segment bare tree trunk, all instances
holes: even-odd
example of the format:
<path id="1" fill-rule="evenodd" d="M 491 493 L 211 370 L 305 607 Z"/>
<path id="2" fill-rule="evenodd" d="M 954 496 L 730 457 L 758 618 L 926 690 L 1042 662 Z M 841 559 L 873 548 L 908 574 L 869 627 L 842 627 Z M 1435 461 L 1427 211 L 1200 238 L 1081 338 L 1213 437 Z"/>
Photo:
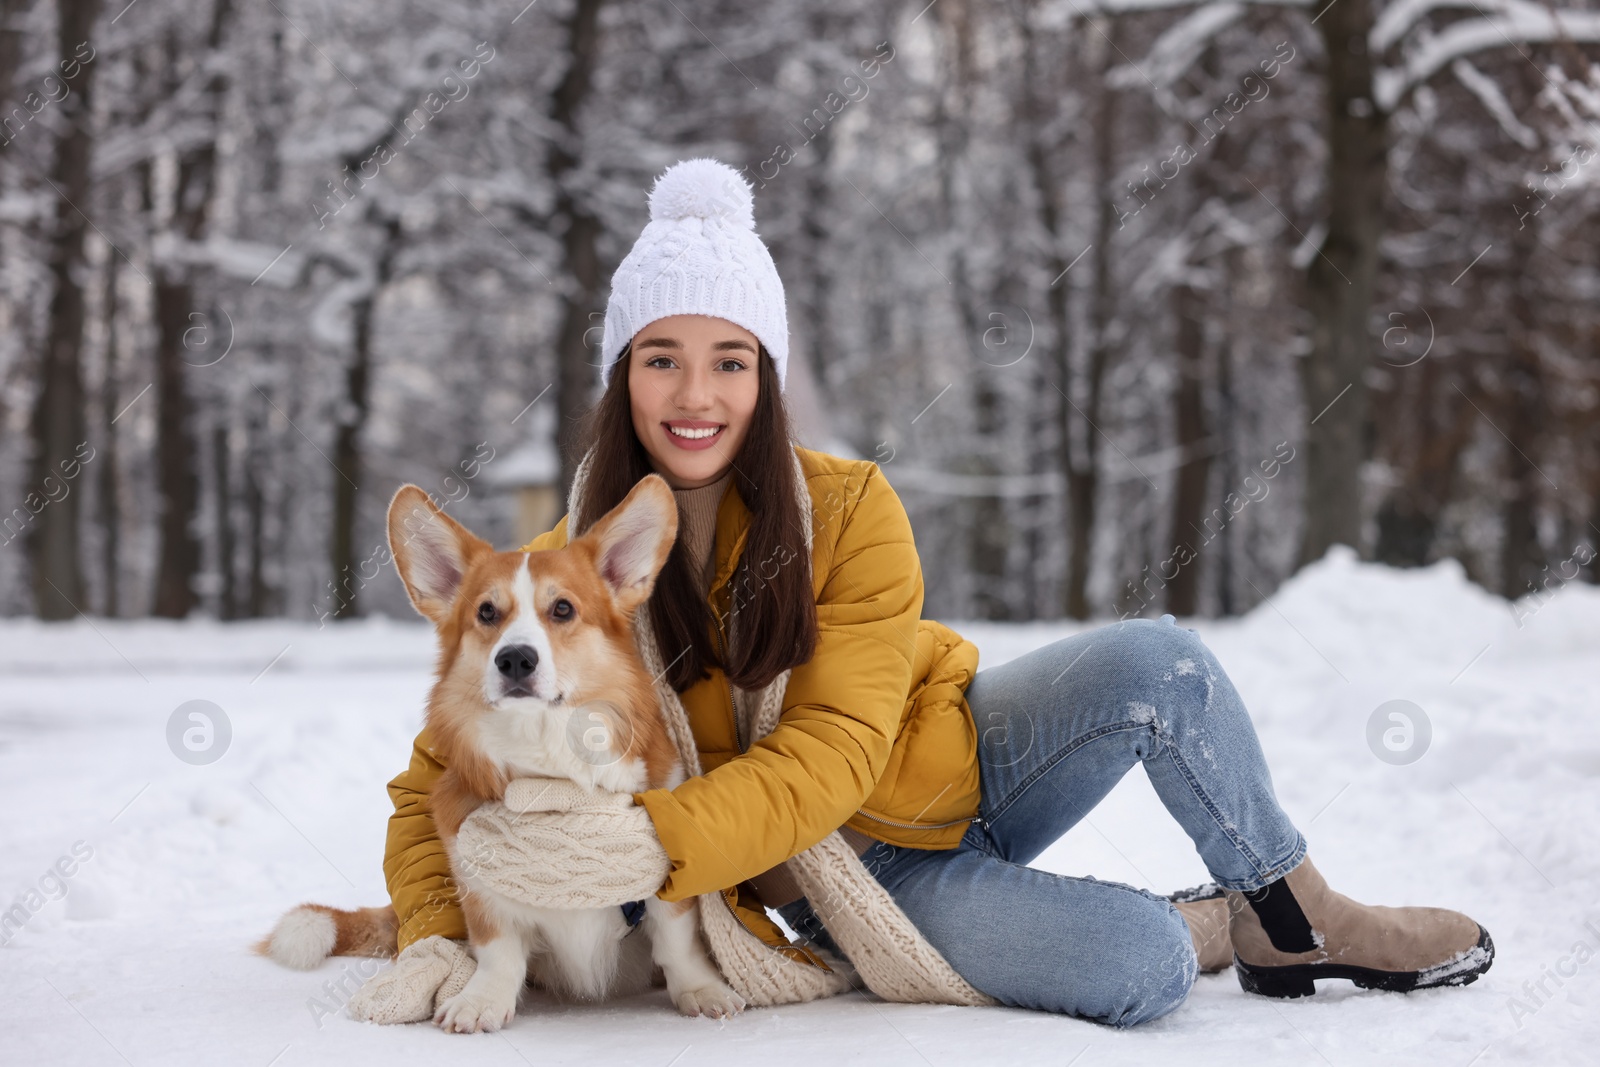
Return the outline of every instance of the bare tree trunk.
<path id="1" fill-rule="evenodd" d="M 201 563 L 200 547 L 193 524 L 199 501 L 198 469 L 199 443 L 185 371 L 191 352 L 191 328 L 208 326 L 196 303 L 193 269 L 180 262 L 159 266 L 156 284 L 158 443 L 158 494 L 160 501 L 160 544 L 153 615 L 182 619 L 199 603 L 193 584 Z M 203 98 L 210 137 L 179 155 L 171 228 L 184 240 L 195 243 L 205 238 L 217 182 L 217 143 L 228 80 L 225 65 L 217 63 Z M 210 57 L 218 54 L 232 13 L 229 0 L 216 0 L 206 48 Z"/>
<path id="2" fill-rule="evenodd" d="M 86 422 L 81 362 L 85 300 L 82 280 L 87 270 L 84 243 L 88 224 L 81 209 L 88 207 L 91 184 L 90 160 L 93 143 L 91 93 L 96 66 L 79 62 L 80 78 L 59 105 L 63 132 L 56 142 L 50 180 L 56 193 L 49 261 L 52 293 L 47 318 L 47 332 L 40 365 L 40 387 L 32 413 L 30 432 L 33 448 L 29 483 L 30 495 L 43 502 L 31 527 L 28 545 L 32 568 L 35 609 L 41 618 L 57 620 L 74 617 L 83 601 L 84 582 L 79 557 L 80 495 L 64 477 L 63 464 L 75 464 L 84 457 Z M 99 9 L 98 0 L 59 0 L 58 50 L 63 62 L 72 58 L 78 46 L 91 38 Z"/>
<path id="3" fill-rule="evenodd" d="M 25 0 L 0 0 L 0 104 L 5 105 L 0 114 L 9 114 L 12 101 L 24 32 L 22 28 L 22 16 L 30 6 Z M 9 147 L 9 139 L 0 134 L 0 155 Z"/>
<path id="4" fill-rule="evenodd" d="M 1505 278 L 1510 291 L 1507 360 L 1498 382 L 1503 418 L 1498 420 L 1506 435 L 1509 447 L 1503 452 L 1506 491 L 1502 512 L 1503 525 L 1500 566 L 1501 594 L 1512 600 L 1540 588 L 1545 559 L 1538 535 L 1538 507 L 1546 484 L 1531 457 L 1539 456 L 1541 430 L 1550 420 L 1538 350 L 1536 314 L 1530 289 L 1538 283 L 1529 273 L 1539 230 L 1538 223 L 1517 231 L 1512 240 L 1511 268 Z"/>
<path id="5" fill-rule="evenodd" d="M 281 610 L 281 605 L 273 605 L 266 577 L 266 559 L 265 526 L 267 518 L 267 505 L 265 483 L 271 460 L 263 444 L 267 439 L 267 422 L 264 400 L 256 414 L 246 421 L 248 435 L 243 466 L 244 490 L 247 529 L 246 542 L 248 576 L 245 613 L 248 617 L 259 618 Z M 271 349 L 269 345 L 263 352 L 264 362 L 271 364 Z"/>
<path id="6" fill-rule="evenodd" d="M 1584 532 L 1591 550 L 1590 559 L 1583 572 L 1588 583 L 1600 585 L 1600 470 L 1598 470 L 1592 479 L 1590 517 L 1587 524 L 1589 529 Z"/>
<path id="7" fill-rule="evenodd" d="M 1203 530 L 1213 457 L 1219 451 L 1211 441 L 1212 430 L 1207 417 L 1206 323 L 1208 301 L 1223 301 L 1224 311 L 1231 298 L 1230 251 L 1216 256 L 1214 268 L 1186 261 L 1186 274 L 1204 270 L 1206 278 L 1202 288 L 1183 280 L 1173 286 L 1170 296 L 1174 328 L 1174 439 L 1179 455 L 1167 543 L 1163 546 L 1179 569 L 1169 578 L 1163 571 L 1157 576 L 1165 581 L 1165 610 L 1180 617 L 1199 613 L 1202 572 L 1214 564 L 1227 579 L 1227 522 L 1218 529 L 1216 546 L 1203 561 L 1198 554 L 1214 539 Z M 1190 260 L 1211 229 L 1200 211 L 1218 194 L 1218 174 L 1238 171 L 1241 164 L 1235 141 L 1224 129 L 1218 136 L 1210 157 L 1198 164 L 1190 184 L 1185 228 L 1189 236 Z M 1199 65 L 1209 79 L 1219 77 L 1217 49 L 1208 48 Z M 1223 327 L 1217 355 L 1218 374 L 1223 375 L 1232 324 Z M 1179 544 L 1193 548 L 1193 555 L 1178 551 Z M 1221 278 L 1220 286 L 1209 281 L 1212 276 Z"/>
<path id="8" fill-rule="evenodd" d="M 28 6 L 23 0 L 0 0 L 0 116 L 8 116 L 12 112 L 16 78 L 23 40 L 22 17 Z M 8 292 L 0 292 L 0 303 L 21 347 L 26 350 L 29 338 L 28 324 L 31 318 L 26 312 L 25 303 Z M 0 182 L 5 180 L 4 164 L 11 142 L 0 125 Z M 0 390 L 0 425 L 7 424 L 8 406 Z M 8 527 L 0 527 L 0 544 L 8 543 L 14 535 Z M 9 232 L 6 227 L 0 227 L 0 243 Z M 10 190 L 0 183 L 0 197 L 5 196 Z M 0 244 L 0 262 L 4 262 L 4 247 Z"/>
<path id="9" fill-rule="evenodd" d="M 597 371 L 590 363 L 584 337 L 590 326 L 589 314 L 600 301 L 603 281 L 597 244 L 603 227 L 566 178 L 579 164 L 582 145 L 578 114 L 591 92 L 593 72 L 600 48 L 598 18 L 604 0 L 577 0 L 568 22 L 568 67 L 554 95 L 551 118 L 562 131 L 552 149 L 549 174 L 557 191 L 554 220 L 565 229 L 562 235 L 563 262 L 560 274 L 568 284 L 556 346 L 557 374 L 554 399 L 557 407 L 557 439 L 563 491 L 572 484 L 580 457 L 574 454 L 574 437 L 580 417 L 589 406 Z"/>
<path id="10" fill-rule="evenodd" d="M 1046 309 L 1052 343 L 1048 350 L 1049 366 L 1039 376 L 1047 381 L 1051 379 L 1064 396 L 1070 396 L 1073 385 L 1071 351 L 1073 326 L 1069 296 L 1071 287 L 1066 275 L 1073 261 L 1066 253 L 1063 212 L 1058 201 L 1064 184 L 1056 168 L 1054 152 L 1059 145 L 1044 141 L 1052 107 L 1057 105 L 1061 95 L 1042 82 L 1049 65 L 1039 62 L 1038 32 L 1030 19 L 1027 5 L 1017 7 L 1019 29 L 1023 39 L 1023 100 L 1021 110 L 1026 139 L 1025 155 L 1039 205 L 1040 223 L 1047 238 L 1044 262 L 1052 280 L 1046 289 Z M 1058 403 L 1056 469 L 1067 473 L 1075 467 L 1073 428 L 1076 414 L 1064 398 Z M 1028 559 L 1039 558 L 1031 552 Z"/>
<path id="11" fill-rule="evenodd" d="M 0 116 L 10 116 L 12 109 L 16 78 L 24 36 L 22 18 L 30 5 L 24 0 L 0 0 Z M 0 161 L 3 161 L 10 147 L 10 140 L 4 127 L 0 125 Z"/>
<path id="12" fill-rule="evenodd" d="M 231 452 L 228 439 L 229 428 L 224 422 L 213 425 L 211 454 L 214 467 L 214 499 L 217 545 L 217 566 L 219 575 L 217 609 L 219 619 L 230 620 L 239 618 L 239 599 L 235 565 L 236 545 L 232 514 Z"/>
<path id="13" fill-rule="evenodd" d="M 816 157 L 805 178 L 805 193 L 800 226 L 806 283 L 800 311 L 804 318 L 812 366 L 824 411 L 835 411 L 829 369 L 836 358 L 832 325 L 834 315 L 833 294 L 834 264 L 829 261 L 828 246 L 832 233 L 830 222 L 835 218 L 830 178 L 830 167 L 834 135 L 830 132 L 813 143 Z"/>
<path id="14" fill-rule="evenodd" d="M 120 382 L 118 362 L 120 333 L 118 319 L 120 308 L 117 293 L 119 270 L 115 253 L 107 257 L 105 269 L 103 308 L 106 327 L 104 370 L 100 399 L 101 445 L 97 458 L 98 478 L 99 522 L 101 526 L 101 564 L 104 593 L 101 608 L 102 615 L 114 618 L 120 614 L 120 589 L 121 569 L 119 565 L 121 522 L 119 494 L 121 475 L 117 433 L 113 423 L 119 414 Z"/>
<path id="15" fill-rule="evenodd" d="M 24 0 L 0 0 L 0 117 L 9 117 L 12 111 L 16 79 L 24 37 L 23 17 L 30 5 Z M 8 129 L 0 125 L 0 161 L 4 160 L 11 143 Z"/>
<path id="16" fill-rule="evenodd" d="M 1366 456 L 1367 390 L 1363 377 L 1370 348 L 1369 323 L 1382 226 L 1387 166 L 1387 118 L 1373 99 L 1372 61 L 1366 44 L 1372 23 L 1371 0 L 1342 0 L 1325 8 L 1317 23 L 1327 58 L 1328 167 L 1326 177 L 1327 233 L 1307 272 L 1307 295 L 1313 320 L 1312 349 L 1301 365 L 1303 399 L 1307 408 L 1305 520 L 1299 556 L 1301 566 L 1320 558 L 1334 542 L 1361 548 L 1361 468 Z"/>
<path id="17" fill-rule="evenodd" d="M 1096 228 L 1092 259 L 1094 264 L 1091 310 L 1091 335 L 1084 406 L 1081 413 L 1083 449 L 1075 464 L 1066 470 L 1070 511 L 1070 544 L 1066 607 L 1069 617 L 1087 620 L 1091 612 L 1087 591 L 1097 508 L 1102 386 L 1110 358 L 1110 332 L 1115 306 L 1111 261 L 1112 224 L 1117 214 L 1110 186 L 1115 160 L 1116 92 L 1101 91 L 1093 121 Z M 1073 405 L 1063 398 L 1063 434 L 1071 436 Z M 1121 20 L 1113 20 L 1109 28 L 1109 48 L 1116 48 Z M 1101 75 L 1119 57 L 1102 48 Z M 1065 392 L 1072 392 L 1068 381 Z"/>
<path id="18" fill-rule="evenodd" d="M 1205 508 L 1212 450 L 1208 447 L 1204 391 L 1204 311 L 1202 295 L 1188 284 L 1174 285 L 1171 296 L 1175 326 L 1175 357 L 1177 386 L 1174 396 L 1174 425 L 1181 458 L 1172 502 L 1171 543 L 1191 542 Z M 1184 561 L 1180 555 L 1176 574 L 1166 581 L 1166 611 L 1178 616 L 1192 616 L 1198 612 L 1199 559 Z"/>
<path id="19" fill-rule="evenodd" d="M 295 544 L 293 517 L 297 495 L 292 489 L 289 472 L 298 461 L 293 450 L 286 450 L 280 461 L 282 468 L 277 499 L 273 502 L 276 506 L 276 524 L 280 535 L 275 546 L 277 554 L 277 570 L 283 579 L 277 596 L 279 612 L 286 610 L 290 593 L 296 589 L 294 568 L 298 562 L 292 554 Z M 274 403 L 288 411 L 288 421 L 293 424 L 296 415 L 301 413 L 298 391 L 290 387 L 280 392 Z M 319 595 L 313 595 L 313 610 L 320 614 L 323 598 Z"/>
<path id="20" fill-rule="evenodd" d="M 1400 480 L 1379 506 L 1376 516 L 1377 540 L 1372 558 L 1395 567 L 1414 567 L 1428 564 L 1445 509 L 1456 496 L 1461 457 L 1481 419 L 1476 409 L 1447 384 L 1457 377 L 1456 369 L 1437 360 L 1427 359 L 1405 370 L 1406 380 L 1394 394 L 1384 399 L 1383 412 L 1373 412 L 1376 419 L 1388 418 L 1390 429 L 1387 436 L 1394 454 L 1388 459 L 1391 467 L 1401 472 Z M 1406 420 L 1402 427 L 1394 424 L 1400 419 Z"/>
<path id="21" fill-rule="evenodd" d="M 175 284 L 158 279 L 155 299 L 158 340 L 156 353 L 157 455 L 157 491 L 159 511 L 159 544 L 156 582 L 152 614 L 159 617 L 183 619 L 199 601 L 192 582 L 200 567 L 200 548 L 191 524 L 198 502 L 197 447 L 194 438 L 193 413 L 184 373 L 184 334 L 191 324 L 192 290 L 186 280 Z"/>
<path id="22" fill-rule="evenodd" d="M 958 179 L 967 156 L 967 137 L 972 121 L 965 107 L 979 78 L 975 71 L 974 42 L 976 33 L 968 7 L 947 8 L 940 16 L 948 35 L 952 58 L 946 65 L 950 80 L 938 90 L 932 122 L 937 146 L 940 222 L 943 233 L 960 233 L 962 219 Z M 998 476 L 994 438 L 1006 432 L 1007 424 L 994 381 L 983 360 L 985 323 L 981 318 L 964 244 L 957 240 L 950 254 L 950 277 L 954 304 L 962 325 L 962 340 L 975 370 L 972 376 L 974 428 L 978 444 L 962 463 L 962 473 L 982 477 Z M 962 501 L 965 566 L 975 591 L 967 611 L 978 618 L 1000 620 L 1014 617 L 1014 606 L 1007 583 L 1007 558 L 1013 538 L 1009 501 L 1000 497 L 973 496 Z"/>
<path id="23" fill-rule="evenodd" d="M 393 278 L 395 261 L 402 245 L 403 234 L 399 216 L 390 214 L 378 220 L 384 228 L 383 242 L 376 260 L 372 288 L 352 304 L 353 348 L 351 361 L 346 369 L 344 403 L 341 407 L 332 460 L 339 476 L 335 478 L 330 562 L 335 586 L 342 589 L 335 599 L 334 618 L 346 618 L 358 614 L 358 587 L 349 583 L 359 568 L 355 546 L 358 489 L 362 473 L 361 436 L 368 418 L 375 308 L 383 290 Z M 369 217 L 377 218 L 377 207 L 369 208 Z M 346 160 L 353 170 L 361 161 Z"/>
<path id="24" fill-rule="evenodd" d="M 1218 457 L 1219 476 L 1223 485 L 1232 486 L 1238 477 L 1236 424 L 1238 409 L 1234 391 L 1233 350 L 1234 338 L 1230 335 L 1222 339 L 1217 351 L 1217 432 L 1222 435 L 1215 450 Z M 1215 585 L 1217 597 L 1217 611 L 1220 616 L 1231 616 L 1237 611 L 1234 589 L 1235 532 L 1232 523 L 1227 523 L 1219 531 L 1214 557 L 1217 565 Z M 1225 292 L 1231 294 L 1234 290 L 1235 279 L 1233 269 L 1237 258 L 1231 251 L 1226 258 L 1230 270 L 1224 282 Z M 1230 298 L 1227 306 L 1232 310 L 1233 302 Z"/>

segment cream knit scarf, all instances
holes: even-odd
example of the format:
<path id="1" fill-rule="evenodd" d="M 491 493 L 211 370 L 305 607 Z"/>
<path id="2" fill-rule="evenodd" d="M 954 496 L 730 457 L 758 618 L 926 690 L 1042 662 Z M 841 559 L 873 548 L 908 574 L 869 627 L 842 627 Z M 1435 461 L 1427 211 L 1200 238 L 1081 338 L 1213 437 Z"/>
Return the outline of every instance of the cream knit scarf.
<path id="1" fill-rule="evenodd" d="M 981 1005 L 997 1003 L 964 980 L 925 939 L 836 831 L 785 863 L 827 929 L 870 991 L 888 1001 Z M 720 892 L 699 896 L 702 926 L 714 957 L 727 982 L 751 1004 L 766 1006 L 812 1000 L 846 991 L 854 986 L 849 966 L 829 955 L 830 971 L 795 958 L 768 945 L 741 924 Z M 647 610 L 639 612 L 635 638 L 646 669 L 653 674 L 668 728 L 691 776 L 703 773 L 685 708 L 669 683 Z M 752 692 L 752 742 L 769 734 L 778 724 L 789 673 L 787 669 L 761 691 Z M 802 515 L 807 559 L 812 558 L 813 506 L 798 456 L 791 451 L 799 510 Z M 569 502 L 568 518 L 577 514 L 592 452 L 578 466 Z M 730 617 L 730 629 L 738 624 L 737 613 Z"/>

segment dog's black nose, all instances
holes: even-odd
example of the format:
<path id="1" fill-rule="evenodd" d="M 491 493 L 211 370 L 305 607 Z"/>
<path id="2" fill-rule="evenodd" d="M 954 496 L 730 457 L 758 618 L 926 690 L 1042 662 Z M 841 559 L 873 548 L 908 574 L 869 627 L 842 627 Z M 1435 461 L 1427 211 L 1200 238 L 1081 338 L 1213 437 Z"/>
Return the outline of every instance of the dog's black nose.
<path id="1" fill-rule="evenodd" d="M 499 672 L 507 679 L 513 682 L 521 682 L 533 674 L 538 662 L 537 651 L 528 645 L 514 645 L 503 648 L 495 657 L 495 664 Z"/>

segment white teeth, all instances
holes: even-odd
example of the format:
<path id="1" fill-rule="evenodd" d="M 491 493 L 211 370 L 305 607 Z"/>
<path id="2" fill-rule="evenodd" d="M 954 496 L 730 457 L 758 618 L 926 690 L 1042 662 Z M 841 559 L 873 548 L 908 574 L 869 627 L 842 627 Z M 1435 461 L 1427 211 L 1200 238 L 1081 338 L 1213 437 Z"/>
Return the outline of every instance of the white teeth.
<path id="1" fill-rule="evenodd" d="M 703 429 L 682 429 L 668 425 L 669 431 L 678 436 L 693 439 L 700 439 L 712 436 L 720 431 L 720 427 Z"/>

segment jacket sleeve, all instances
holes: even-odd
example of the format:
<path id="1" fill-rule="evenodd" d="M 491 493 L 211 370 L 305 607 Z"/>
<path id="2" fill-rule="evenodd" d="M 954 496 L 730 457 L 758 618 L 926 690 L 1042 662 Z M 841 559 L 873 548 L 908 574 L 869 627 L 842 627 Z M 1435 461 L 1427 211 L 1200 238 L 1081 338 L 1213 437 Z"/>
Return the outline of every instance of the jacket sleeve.
<path id="1" fill-rule="evenodd" d="M 670 790 L 654 789 L 634 795 L 650 814 L 673 869 L 657 896 L 672 901 L 738 884 L 807 849 L 846 822 L 873 790 L 889 758 L 913 680 L 916 634 L 924 597 L 923 579 L 909 520 L 901 502 L 875 464 L 867 463 L 861 486 L 844 519 L 816 605 L 819 639 L 813 658 L 791 671 L 780 720 L 772 733 L 727 762 Z"/>
<path id="2" fill-rule="evenodd" d="M 431 810 L 430 791 L 445 767 L 431 752 L 426 729 L 415 739 L 410 766 L 387 785 L 395 813 L 389 819 L 384 866 L 385 876 L 399 923 L 398 948 L 403 949 L 419 939 L 436 934 L 455 939 L 466 938 L 465 922 L 458 903 L 448 858 L 435 826 Z"/>
<path id="3" fill-rule="evenodd" d="M 436 829 L 430 803 L 431 789 L 446 767 L 432 750 L 428 732 L 425 728 L 415 740 L 410 766 L 387 785 L 395 813 L 389 819 L 383 869 L 399 923 L 398 948 L 403 949 L 415 941 L 435 934 L 461 940 L 467 934 L 446 852 Z M 566 542 L 566 516 L 554 529 L 536 538 L 521 550 L 534 551 L 560 547 Z"/>

